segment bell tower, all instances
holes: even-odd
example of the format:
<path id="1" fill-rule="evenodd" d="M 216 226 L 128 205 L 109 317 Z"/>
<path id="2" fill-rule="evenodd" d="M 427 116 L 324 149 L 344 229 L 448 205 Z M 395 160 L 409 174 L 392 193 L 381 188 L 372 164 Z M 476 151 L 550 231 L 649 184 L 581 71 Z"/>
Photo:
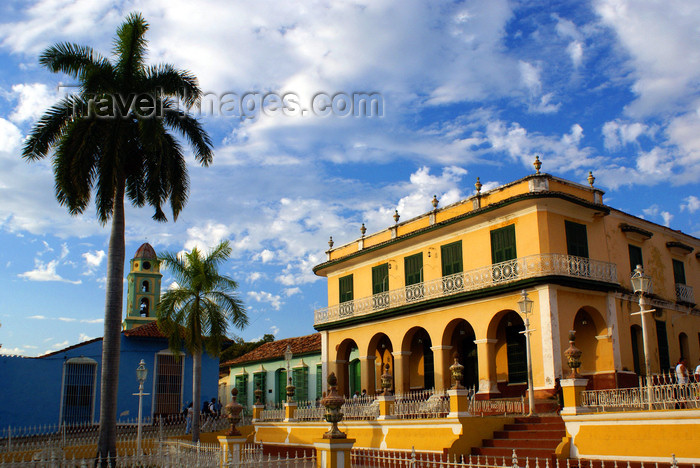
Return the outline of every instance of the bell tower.
<path id="1" fill-rule="evenodd" d="M 162 275 L 159 270 L 161 265 L 151 244 L 145 243 L 138 248 L 130 263 L 130 271 L 127 277 L 128 287 L 126 317 L 123 324 L 124 329 L 128 330 L 138 326 L 152 322 L 157 319 L 156 312 L 159 301 Z"/>

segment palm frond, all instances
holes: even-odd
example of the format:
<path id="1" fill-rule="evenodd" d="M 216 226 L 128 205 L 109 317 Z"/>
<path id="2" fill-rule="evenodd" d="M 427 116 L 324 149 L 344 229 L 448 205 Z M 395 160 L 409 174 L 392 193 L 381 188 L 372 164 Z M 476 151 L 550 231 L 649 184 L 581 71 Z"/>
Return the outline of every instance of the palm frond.
<path id="1" fill-rule="evenodd" d="M 165 96 L 176 97 L 189 107 L 197 103 L 201 96 L 201 92 L 196 77 L 188 71 L 175 69 L 172 65 L 166 64 L 152 66 L 147 68 L 143 86 L 147 90 L 158 90 Z"/>
<path id="2" fill-rule="evenodd" d="M 22 157 L 29 160 L 36 160 L 46 157 L 51 147 L 57 143 L 64 133 L 67 125 L 75 118 L 87 114 L 87 104 L 79 96 L 73 95 L 61 100 L 53 106 L 39 119 L 30 132 L 22 150 Z"/>
<path id="3" fill-rule="evenodd" d="M 90 47 L 69 43 L 58 43 L 46 49 L 39 57 L 39 63 L 53 72 L 62 72 L 74 78 L 82 78 L 91 72 L 96 70 L 111 71 L 111 65 L 109 61 Z"/>
<path id="4" fill-rule="evenodd" d="M 197 162 L 206 167 L 213 161 L 213 144 L 210 137 L 206 131 L 204 131 L 199 121 L 190 115 L 178 110 L 170 108 L 164 108 L 164 119 L 166 126 L 175 130 L 181 134 L 187 140 L 194 150 L 194 155 Z"/>
<path id="5" fill-rule="evenodd" d="M 122 78 L 124 83 L 132 85 L 139 75 L 143 75 L 145 70 L 145 66 L 147 42 L 145 34 L 149 26 L 141 14 L 137 12 L 131 12 L 117 30 L 117 34 L 114 44 L 114 52 L 117 57 L 116 66 L 117 72 Z"/>

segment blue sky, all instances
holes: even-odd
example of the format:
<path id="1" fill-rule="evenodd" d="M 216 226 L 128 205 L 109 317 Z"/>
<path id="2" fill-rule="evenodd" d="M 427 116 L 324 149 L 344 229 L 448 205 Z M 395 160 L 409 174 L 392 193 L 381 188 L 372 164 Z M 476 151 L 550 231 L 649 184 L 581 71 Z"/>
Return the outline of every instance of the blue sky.
<path id="1" fill-rule="evenodd" d="M 206 112 L 200 117 L 215 143 L 214 164 L 208 169 L 190 165 L 191 191 L 189 203 L 177 222 L 155 223 L 150 209 L 127 209 L 127 259 L 147 240 L 159 251 L 209 247 L 230 238 L 235 252 L 223 271 L 236 279 L 252 323 L 238 335 L 250 340 L 272 332 L 279 338 L 313 332 L 313 310 L 327 305 L 324 280 L 313 275 L 311 268 L 324 260 L 329 235 L 337 245 L 357 239 L 362 221 L 371 233 L 390 226 L 395 208 L 405 220 L 428 210 L 434 193 L 443 206 L 472 194 L 477 175 L 486 189 L 531 174 L 534 155 L 540 155 L 545 172 L 583 183 L 590 169 L 610 206 L 700 237 L 700 4 L 684 1 L 609 0 L 548 2 L 293 1 L 193 1 L 11 0 L 0 4 L 0 293 L 0 352 L 36 355 L 101 335 L 108 231 L 96 221 L 94 207 L 73 218 L 55 201 L 50 161 L 28 164 L 19 157 L 23 138 L 40 115 L 60 96 L 58 86 L 72 81 L 39 68 L 37 57 L 46 47 L 60 41 L 88 44 L 109 55 L 114 31 L 126 15 L 138 8 L 149 22 L 149 61 L 170 63 L 195 73 L 203 90 L 221 98 L 225 93 L 295 93 L 304 106 L 316 93 L 379 93 L 383 99 L 382 117 L 258 115 L 251 119 Z M 172 282 L 166 271 L 164 286 Z"/>

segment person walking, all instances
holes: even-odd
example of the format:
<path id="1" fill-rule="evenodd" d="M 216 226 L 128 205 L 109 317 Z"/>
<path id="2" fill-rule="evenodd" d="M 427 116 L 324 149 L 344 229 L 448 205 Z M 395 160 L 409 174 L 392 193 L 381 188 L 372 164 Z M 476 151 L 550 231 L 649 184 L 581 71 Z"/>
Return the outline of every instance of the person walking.
<path id="1" fill-rule="evenodd" d="M 194 403 L 190 402 L 186 410 L 186 434 L 189 434 L 191 430 L 192 426 L 192 422 L 194 413 L 193 404 Z"/>
<path id="2" fill-rule="evenodd" d="M 686 409 L 685 401 L 688 399 L 687 391 L 688 392 L 689 375 L 687 367 L 687 362 L 684 357 L 680 357 L 675 369 L 677 389 L 676 394 L 676 409 Z"/>

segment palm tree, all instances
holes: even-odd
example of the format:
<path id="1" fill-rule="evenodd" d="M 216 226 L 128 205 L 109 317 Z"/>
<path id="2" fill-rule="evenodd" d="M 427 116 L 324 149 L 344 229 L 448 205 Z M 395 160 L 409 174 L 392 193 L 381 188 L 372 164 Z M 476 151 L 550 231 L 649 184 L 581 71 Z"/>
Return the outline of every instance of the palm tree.
<path id="1" fill-rule="evenodd" d="M 226 336 L 229 323 L 241 329 L 249 322 L 241 301 L 234 294 L 238 284 L 232 279 L 218 273 L 219 266 L 228 259 L 231 253 L 231 248 L 228 241 L 223 241 L 210 252 L 203 256 L 199 249 L 195 247 L 191 252 L 180 255 L 165 253 L 160 256 L 166 268 L 171 269 L 176 285 L 170 289 L 161 297 L 157 311 L 159 328 L 168 336 L 170 349 L 177 354 L 182 348 L 184 337 L 184 347 L 193 357 L 193 391 L 194 413 L 192 427 L 192 441 L 196 443 L 199 439 L 199 405 L 201 394 L 201 363 L 203 349 L 211 356 L 219 356 L 221 352 L 221 345 Z"/>
<path id="2" fill-rule="evenodd" d="M 23 148 L 23 159 L 35 161 L 51 155 L 54 169 L 56 198 L 73 216 L 85 212 L 94 189 L 98 220 L 103 224 L 112 221 L 108 253 L 104 330 L 101 377 L 100 421 L 98 455 L 104 460 L 116 456 L 116 422 L 125 242 L 124 198 L 139 207 L 147 204 L 155 209 L 154 220 L 167 221 L 161 207 L 169 200 L 175 220 L 186 202 L 189 182 L 182 146 L 169 131 L 175 131 L 187 140 L 198 163 L 207 167 L 212 160 L 211 140 L 195 118 L 177 108 L 175 99 L 190 105 L 196 103 L 201 94 L 196 78 L 188 72 L 178 70 L 169 65 L 150 66 L 146 64 L 146 32 L 149 26 L 139 13 L 131 13 L 119 27 L 114 41 L 113 62 L 90 47 L 61 42 L 46 49 L 40 57 L 40 63 L 53 72 L 62 72 L 79 81 L 79 90 L 52 106 L 33 127 Z"/>

